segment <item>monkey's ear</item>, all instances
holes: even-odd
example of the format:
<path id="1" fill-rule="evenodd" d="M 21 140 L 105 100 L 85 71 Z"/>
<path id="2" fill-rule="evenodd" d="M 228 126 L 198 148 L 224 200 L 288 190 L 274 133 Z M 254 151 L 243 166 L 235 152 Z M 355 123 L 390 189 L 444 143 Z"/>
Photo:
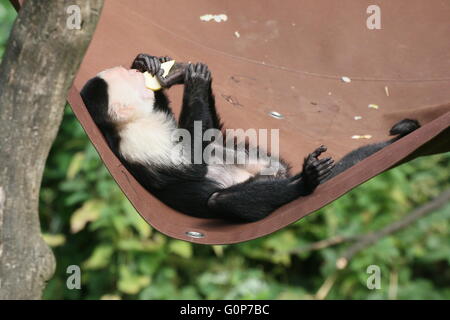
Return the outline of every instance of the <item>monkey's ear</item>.
<path id="1" fill-rule="evenodd" d="M 112 116 L 116 121 L 121 122 L 126 121 L 132 118 L 134 115 L 136 111 L 136 107 L 132 105 L 116 104 L 111 105 Z"/>

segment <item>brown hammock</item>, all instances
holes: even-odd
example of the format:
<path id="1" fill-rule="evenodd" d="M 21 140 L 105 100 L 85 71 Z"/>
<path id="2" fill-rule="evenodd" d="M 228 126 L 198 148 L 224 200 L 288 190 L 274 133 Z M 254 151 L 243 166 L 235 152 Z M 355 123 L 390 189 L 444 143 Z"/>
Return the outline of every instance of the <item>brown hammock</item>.
<path id="1" fill-rule="evenodd" d="M 450 1 L 399 0 L 381 2 L 381 29 L 370 30 L 365 21 L 372 15 L 366 10 L 374 1 L 364 0 L 348 0 L 332 1 L 300 0 L 272 1 L 267 0 L 225 1 L 221 0 L 169 1 L 106 1 L 97 30 L 71 90 L 68 99 L 76 115 L 110 172 L 130 201 L 145 220 L 159 231 L 174 238 L 205 244 L 222 244 L 242 242 L 269 234 L 319 209 L 375 175 L 418 156 L 450 151 Z M 191 217 L 175 211 L 166 206 L 140 186 L 112 153 L 87 111 L 78 93 L 87 80 L 103 69 L 118 65 L 129 66 L 134 57 L 141 52 L 161 56 L 166 54 L 179 61 L 203 61 L 212 69 L 217 106 L 227 128 L 251 128 L 280 129 L 280 154 L 298 171 L 305 155 L 321 144 L 327 145 L 330 155 L 337 159 L 358 146 L 388 139 L 388 131 L 395 122 L 404 118 L 418 119 L 422 127 L 322 185 L 312 194 L 282 207 L 265 219 L 253 223 L 237 224 Z M 175 113 L 180 112 L 182 87 L 171 88 L 169 93 Z M 227 21 L 201 21 L 200 16 L 226 14 Z M 368 139 L 351 139 L 355 135 L 372 137 Z"/>

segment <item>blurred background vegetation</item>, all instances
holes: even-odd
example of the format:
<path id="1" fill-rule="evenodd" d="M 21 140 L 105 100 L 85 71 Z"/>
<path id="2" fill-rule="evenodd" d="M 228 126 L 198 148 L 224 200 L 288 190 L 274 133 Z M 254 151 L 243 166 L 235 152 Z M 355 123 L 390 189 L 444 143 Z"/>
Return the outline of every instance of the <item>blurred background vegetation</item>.
<path id="1" fill-rule="evenodd" d="M 336 262 L 349 246 L 347 242 L 317 250 L 298 250 L 312 243 L 337 236 L 351 236 L 375 231 L 400 219 L 450 186 L 450 153 L 418 159 L 378 176 L 319 211 L 269 236 L 237 245 L 217 246 L 196 245 L 168 238 L 147 225 L 129 203 L 111 177 L 68 106 L 59 134 L 48 159 L 41 190 L 40 211 L 43 236 L 56 254 L 57 269 L 44 294 L 47 299 L 288 299 L 450 299 L 450 204 L 445 206 L 401 231 L 386 237 L 354 256 L 344 270 L 336 270 Z M 7 0 L 0 0 L 0 53 L 1 57 L 16 14 Z M 82 272 L 82 290 L 68 290 L 66 286 L 66 268 L 70 265 L 80 265 Z M 366 270 L 369 265 L 378 265 L 381 269 L 381 290 L 369 290 L 366 286 L 367 275 Z"/>

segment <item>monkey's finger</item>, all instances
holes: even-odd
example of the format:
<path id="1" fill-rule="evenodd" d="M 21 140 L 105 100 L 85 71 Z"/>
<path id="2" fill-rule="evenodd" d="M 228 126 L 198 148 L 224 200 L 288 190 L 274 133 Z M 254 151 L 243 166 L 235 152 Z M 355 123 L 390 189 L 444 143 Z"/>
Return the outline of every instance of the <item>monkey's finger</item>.
<path id="1" fill-rule="evenodd" d="M 317 158 L 318 156 L 327 150 L 327 148 L 323 145 L 322 145 L 311 153 L 312 156 Z"/>
<path id="2" fill-rule="evenodd" d="M 162 57 L 161 58 L 160 56 L 159 61 L 163 63 L 168 61 L 172 60 L 170 57 L 166 56 Z"/>
<path id="3" fill-rule="evenodd" d="M 143 71 L 145 68 L 142 63 L 143 62 L 137 61 L 135 61 L 132 66 L 132 67 L 130 68 L 135 69 L 141 72 L 145 72 Z"/>
<path id="4" fill-rule="evenodd" d="M 335 166 L 334 164 L 330 164 L 328 167 L 320 171 L 320 176 L 327 176 L 327 175 L 332 173 Z"/>
<path id="5" fill-rule="evenodd" d="M 154 73 L 154 69 L 153 60 L 147 57 L 145 59 L 147 67 L 147 70 L 153 77 Z"/>
<path id="6" fill-rule="evenodd" d="M 152 64 L 152 67 L 153 75 L 159 74 L 158 73 L 160 69 L 160 63 L 158 59 L 156 58 L 154 58 L 151 60 Z"/>
<path id="7" fill-rule="evenodd" d="M 327 172 L 321 176 L 320 176 L 319 180 L 321 183 L 328 178 L 329 178 L 330 175 L 332 175 L 332 171 L 331 170 Z"/>
<path id="8" fill-rule="evenodd" d="M 328 160 L 332 160 L 335 161 L 330 157 L 325 157 L 327 158 L 319 159 L 319 163 L 324 163 L 330 161 Z"/>
<path id="9" fill-rule="evenodd" d="M 207 80 L 208 80 L 208 75 L 210 72 L 207 65 L 206 64 L 202 64 L 201 69 L 201 73 L 203 77 Z"/>
<path id="10" fill-rule="evenodd" d="M 314 160 L 315 162 L 319 154 L 317 152 L 318 149 L 316 149 L 316 150 L 308 155 L 305 159 L 305 163 L 308 164 L 314 164 Z"/>
<path id="11" fill-rule="evenodd" d="M 211 72 L 207 66 L 206 65 L 205 73 L 205 77 L 207 81 L 210 81 L 211 79 Z"/>
<path id="12" fill-rule="evenodd" d="M 186 81 L 190 79 L 191 78 L 193 73 L 194 73 L 194 68 L 193 64 L 189 64 L 187 68 L 186 67 L 185 79 Z"/>
<path id="13" fill-rule="evenodd" d="M 161 69 L 162 71 L 163 69 L 161 68 L 161 64 L 160 61 L 156 58 L 154 59 L 155 67 L 155 75 L 159 73 Z"/>
<path id="14" fill-rule="evenodd" d="M 334 169 L 334 164 L 329 164 L 328 166 L 322 169 L 318 172 L 319 176 L 322 176 L 331 172 L 332 172 L 333 167 Z"/>
<path id="15" fill-rule="evenodd" d="M 206 74 L 208 71 L 208 66 L 207 65 L 202 63 L 202 73 L 206 75 Z"/>
<path id="16" fill-rule="evenodd" d="M 196 63 L 195 66 L 194 71 L 197 73 L 199 73 L 200 69 L 200 63 Z"/>
<path id="17" fill-rule="evenodd" d="M 204 75 L 205 71 L 205 64 L 201 63 L 199 63 L 199 73 L 203 75 Z"/>
<path id="18" fill-rule="evenodd" d="M 190 65 L 191 64 L 187 65 L 185 69 L 184 80 L 185 82 L 189 79 L 190 75 Z"/>
<path id="19" fill-rule="evenodd" d="M 323 145 L 322 145 L 315 151 L 318 151 L 319 155 L 324 152 L 327 151 L 327 147 Z"/>
<path id="20" fill-rule="evenodd" d="M 320 168 L 319 173 L 320 174 L 324 174 L 326 172 L 330 171 L 334 168 L 335 164 L 333 163 L 329 163 L 324 166 Z"/>
<path id="21" fill-rule="evenodd" d="M 152 76 L 156 75 L 155 74 L 155 68 L 154 61 L 155 60 L 151 59 L 149 61 L 149 71 Z"/>
<path id="22" fill-rule="evenodd" d="M 145 55 L 145 56 L 142 57 L 146 68 L 146 71 L 150 71 L 151 69 L 150 59 L 149 57 Z"/>
<path id="23" fill-rule="evenodd" d="M 330 167 L 330 166 L 334 166 L 334 160 L 331 159 L 329 160 L 328 161 L 319 163 L 319 165 L 317 165 L 316 169 L 319 171 L 323 170 Z"/>
<path id="24" fill-rule="evenodd" d="M 334 163 L 334 161 L 330 156 L 329 158 L 321 159 L 318 160 L 318 166 L 325 166 L 330 163 Z"/>

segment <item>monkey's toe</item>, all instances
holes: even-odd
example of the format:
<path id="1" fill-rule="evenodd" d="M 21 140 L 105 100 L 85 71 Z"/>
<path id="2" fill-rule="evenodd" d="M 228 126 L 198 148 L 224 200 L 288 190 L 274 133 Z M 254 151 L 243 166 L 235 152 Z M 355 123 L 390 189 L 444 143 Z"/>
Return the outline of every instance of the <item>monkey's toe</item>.
<path id="1" fill-rule="evenodd" d="M 316 149 L 311 155 L 314 157 L 317 157 L 324 152 L 327 151 L 327 147 L 323 145 L 322 145 Z"/>
<path id="2" fill-rule="evenodd" d="M 329 158 L 329 160 L 323 161 L 317 168 L 318 172 L 318 177 L 319 181 L 323 181 L 325 179 L 331 174 L 334 167 L 335 166 L 334 161 L 333 159 Z"/>

